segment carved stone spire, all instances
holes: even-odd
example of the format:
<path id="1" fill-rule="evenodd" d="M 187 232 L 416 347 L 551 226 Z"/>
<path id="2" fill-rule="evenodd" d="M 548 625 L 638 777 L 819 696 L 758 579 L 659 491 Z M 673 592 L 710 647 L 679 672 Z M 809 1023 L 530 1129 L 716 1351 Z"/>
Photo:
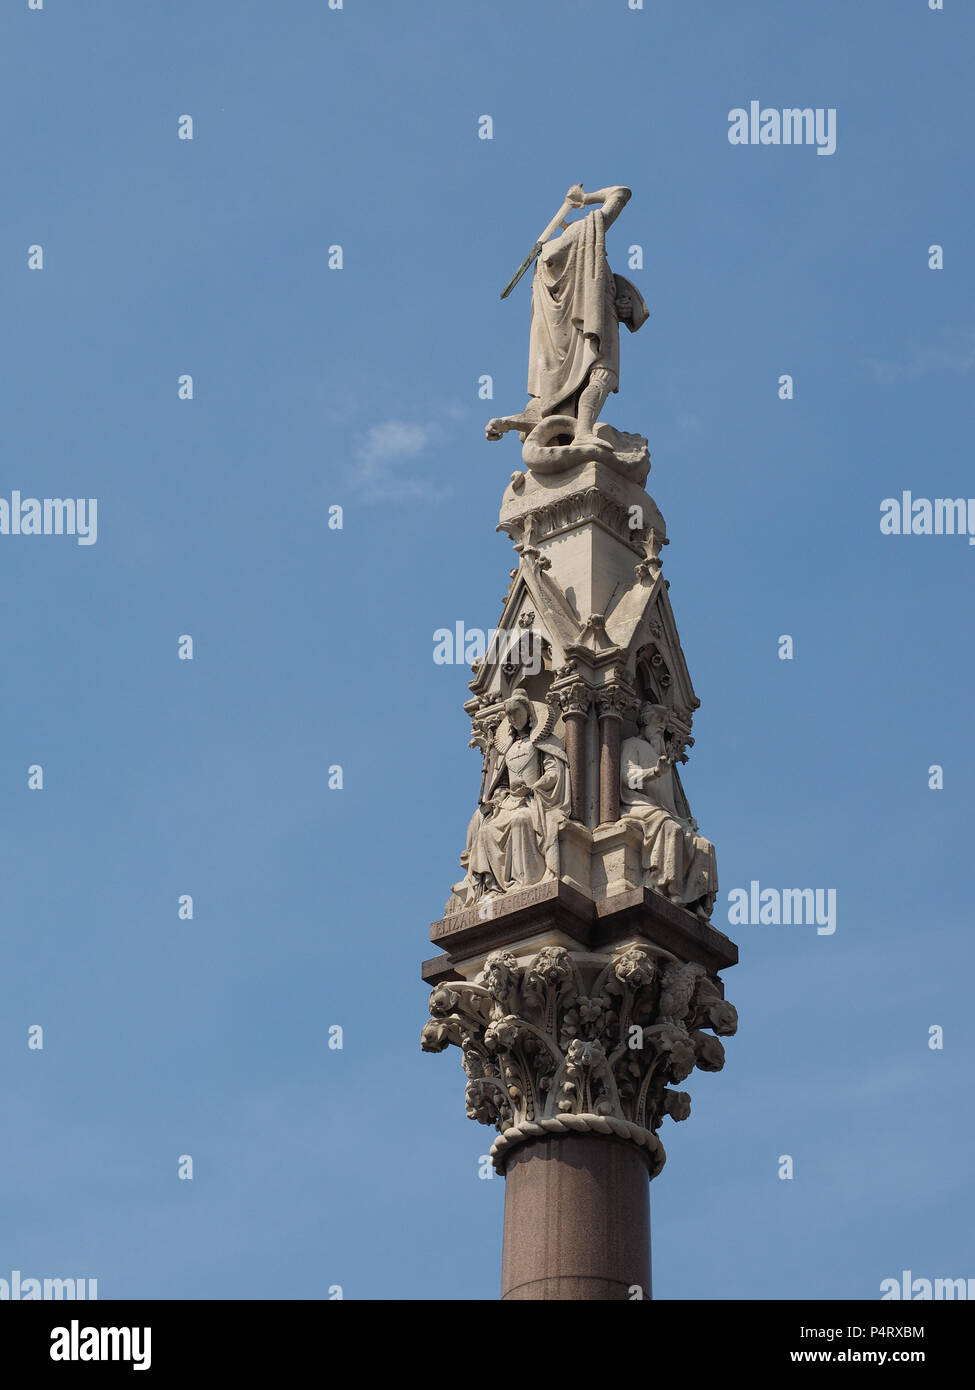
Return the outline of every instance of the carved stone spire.
<path id="1" fill-rule="evenodd" d="M 709 921 L 717 890 L 716 854 L 691 813 L 679 773 L 693 744 L 692 720 L 699 703 L 686 666 L 660 558 L 668 539 L 664 518 L 644 487 L 650 464 L 645 438 L 621 433 L 595 419 L 618 370 L 618 326 L 646 317 L 640 292 L 608 270 L 603 233 L 630 195 L 614 187 L 572 204 L 594 209 L 543 250 L 534 273 L 529 405 L 523 414 L 490 422 L 488 436 L 521 435 L 523 464 L 503 493 L 499 527 L 511 537 L 517 559 L 493 641 L 470 681 L 471 745 L 481 754 L 480 781 L 460 855 L 462 873 L 430 935 L 444 953 L 424 965 L 424 976 L 434 987 L 422 1045 L 427 1052 L 459 1047 L 466 1076 L 467 1116 L 496 1129 L 491 1158 L 507 1178 L 504 1297 L 627 1297 L 630 1286 L 649 1289 L 647 1181 L 665 1162 L 658 1127 L 689 1114 L 690 1098 L 679 1087 L 693 1069 L 719 1070 L 725 1059 L 720 1037 L 735 1032 L 736 1011 L 724 1001 L 719 971 L 737 962 L 737 947 Z M 598 1230 L 567 1225 L 564 1212 L 602 1192 Z M 580 294 L 570 313 L 552 296 Z"/>

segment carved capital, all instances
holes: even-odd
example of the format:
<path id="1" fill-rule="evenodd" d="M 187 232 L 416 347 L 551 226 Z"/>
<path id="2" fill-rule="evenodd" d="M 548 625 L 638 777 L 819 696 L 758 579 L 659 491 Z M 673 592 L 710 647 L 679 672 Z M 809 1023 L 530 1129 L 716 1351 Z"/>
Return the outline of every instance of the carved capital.
<path id="1" fill-rule="evenodd" d="M 721 1042 L 712 1034 L 731 1035 L 737 1030 L 737 1013 L 722 997 L 720 986 L 700 965 L 658 961 L 646 948 L 632 946 L 618 950 L 610 957 L 575 956 L 563 947 L 545 947 L 524 965 L 511 952 L 493 952 L 474 982 L 453 982 L 434 989 L 421 1045 L 426 1052 L 459 1046 L 467 1078 L 467 1116 L 500 1132 L 490 1152 L 500 1172 L 512 1147 L 531 1138 L 566 1132 L 610 1134 L 634 1143 L 644 1152 L 652 1178 L 662 1168 L 666 1155 L 655 1133 L 665 1115 L 680 1121 L 690 1113 L 690 1096 L 670 1088 L 684 1080 L 694 1068 L 720 1070 L 725 1059 Z"/>
<path id="2" fill-rule="evenodd" d="M 592 703 L 593 693 L 590 687 L 581 681 L 573 681 L 572 683 L 553 692 L 557 697 L 560 708 L 564 716 L 575 715 L 586 715 Z"/>
<path id="3" fill-rule="evenodd" d="M 635 693 L 628 685 L 617 680 L 597 691 L 596 700 L 600 718 L 612 718 L 622 721 L 638 703 Z"/>

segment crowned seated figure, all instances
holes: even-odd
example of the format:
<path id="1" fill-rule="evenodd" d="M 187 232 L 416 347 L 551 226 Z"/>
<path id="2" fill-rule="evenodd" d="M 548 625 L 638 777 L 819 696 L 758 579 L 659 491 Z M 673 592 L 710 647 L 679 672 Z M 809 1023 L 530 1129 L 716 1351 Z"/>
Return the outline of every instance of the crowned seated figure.
<path id="1" fill-rule="evenodd" d="M 569 818 L 571 806 L 568 765 L 564 746 L 549 731 L 555 715 L 546 705 L 531 700 L 523 691 L 517 691 L 504 704 L 505 717 L 500 723 L 486 761 L 486 774 L 483 797 L 468 826 L 466 849 L 460 861 L 467 871 L 466 878 L 456 885 L 448 911 L 470 905 L 486 895 L 505 893 L 511 888 L 528 886 L 559 875 L 559 831 Z"/>

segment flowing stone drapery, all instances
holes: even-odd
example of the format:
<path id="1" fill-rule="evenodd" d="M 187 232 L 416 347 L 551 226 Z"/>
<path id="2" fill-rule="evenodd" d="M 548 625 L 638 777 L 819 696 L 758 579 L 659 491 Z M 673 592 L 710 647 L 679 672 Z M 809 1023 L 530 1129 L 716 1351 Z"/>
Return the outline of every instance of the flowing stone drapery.
<path id="1" fill-rule="evenodd" d="M 638 820 L 644 832 L 642 863 L 647 885 L 671 899 L 697 911 L 705 920 L 709 919 L 717 891 L 717 868 L 713 844 L 698 834 L 695 820 L 680 815 L 676 804 L 673 770 L 677 755 L 666 739 L 667 709 L 649 702 L 641 708 L 640 719 L 643 736 L 626 739 L 621 749 L 620 810 L 622 817 Z"/>
<path id="2" fill-rule="evenodd" d="M 455 893 L 464 889 L 468 905 L 488 893 L 503 893 L 514 887 L 529 886 L 559 874 L 559 831 L 571 815 L 571 796 L 567 755 L 561 743 L 552 736 L 538 733 L 536 713 L 530 699 L 518 692 L 505 705 L 508 733 L 497 741 L 498 758 L 481 803 L 469 823 L 465 851 L 460 860 L 468 872 L 462 885 L 455 886 Z"/>

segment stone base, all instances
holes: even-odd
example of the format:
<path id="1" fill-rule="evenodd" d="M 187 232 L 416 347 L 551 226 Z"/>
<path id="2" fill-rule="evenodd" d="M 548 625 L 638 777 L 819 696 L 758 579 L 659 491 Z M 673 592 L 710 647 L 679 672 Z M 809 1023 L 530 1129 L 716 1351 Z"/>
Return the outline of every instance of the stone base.
<path id="1" fill-rule="evenodd" d="M 489 953 L 505 946 L 517 954 L 534 953 L 548 944 L 603 953 L 630 942 L 650 945 L 662 957 L 701 964 L 711 977 L 738 962 L 738 948 L 726 935 L 648 888 L 622 890 L 595 902 L 564 881 L 553 879 L 526 889 L 491 898 L 441 919 L 431 925 L 431 941 L 444 948 L 444 954 L 424 962 L 421 977 L 431 985 L 458 979 L 473 979 Z M 609 839 L 617 832 L 611 826 Z"/>
<path id="2" fill-rule="evenodd" d="M 632 892 L 643 880 L 642 858 L 644 849 L 645 831 L 643 825 L 635 820 L 620 820 L 597 828 L 591 833 L 591 848 L 589 868 L 592 893 L 597 901 L 614 897 L 619 894 Z"/>
<path id="3" fill-rule="evenodd" d="M 647 438 L 636 434 L 619 431 L 605 422 L 595 423 L 591 437 L 577 438 L 578 421 L 574 417 L 556 415 L 543 418 L 523 437 L 522 459 L 525 465 L 538 475 L 563 474 L 578 466 L 593 462 L 601 462 L 621 476 L 644 485 L 650 468 Z"/>
<path id="4" fill-rule="evenodd" d="M 599 903 L 640 888 L 646 876 L 642 867 L 645 833 L 643 824 L 636 818 L 622 818 L 591 830 L 579 821 L 568 821 L 558 833 L 560 881 L 582 897 Z M 457 890 L 465 891 L 462 880 L 449 902 L 447 918 L 467 912 L 484 910 L 495 916 L 496 906 L 549 887 L 554 879 L 531 887 L 485 898 L 468 908 L 460 907 L 464 899 Z"/>
<path id="5" fill-rule="evenodd" d="M 666 524 L 655 502 L 644 490 L 638 469 L 631 477 L 615 468 L 604 457 L 583 462 L 557 473 L 516 473 L 504 493 L 498 527 L 509 535 L 520 553 L 536 548 L 542 560 L 551 564 L 550 578 L 564 594 L 571 594 L 578 629 L 592 616 L 606 614 L 619 597 L 634 587 L 634 565 L 647 559 L 649 538 L 653 532 L 655 554 L 666 544 Z M 538 606 L 548 624 L 557 616 L 552 601 Z"/>

